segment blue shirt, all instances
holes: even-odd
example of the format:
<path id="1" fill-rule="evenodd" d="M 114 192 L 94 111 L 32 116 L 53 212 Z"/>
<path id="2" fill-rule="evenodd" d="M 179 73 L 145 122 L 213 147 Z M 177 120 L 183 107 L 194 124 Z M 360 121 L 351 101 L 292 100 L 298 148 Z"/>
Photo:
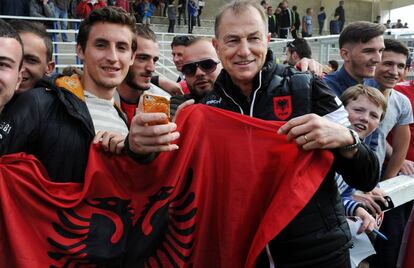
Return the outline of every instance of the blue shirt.
<path id="1" fill-rule="evenodd" d="M 328 84 L 329 87 L 339 98 L 345 90 L 352 86 L 356 86 L 359 82 L 349 75 L 343 66 L 339 69 L 339 70 L 333 73 L 329 74 L 324 77 L 324 81 Z"/>

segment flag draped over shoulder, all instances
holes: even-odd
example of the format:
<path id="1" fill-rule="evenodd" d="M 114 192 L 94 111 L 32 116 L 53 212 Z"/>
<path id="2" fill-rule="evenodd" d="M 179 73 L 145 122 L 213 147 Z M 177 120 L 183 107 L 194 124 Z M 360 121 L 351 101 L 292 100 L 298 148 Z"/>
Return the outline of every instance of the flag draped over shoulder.
<path id="1" fill-rule="evenodd" d="M 193 105 L 182 112 L 177 122 L 181 134 L 178 144 L 180 149 L 174 152 L 163 153 L 152 163 L 145 165 L 138 164 L 128 157 L 105 154 L 95 145 L 91 147 L 84 184 L 50 182 L 43 166 L 33 156 L 22 154 L 3 156 L 0 161 L 0 267 L 73 267 L 78 266 L 169 267 L 251 267 L 266 243 L 278 234 L 308 202 L 329 170 L 332 160 L 330 152 L 319 150 L 305 152 L 276 133 L 281 123 L 264 121 L 201 105 Z"/>

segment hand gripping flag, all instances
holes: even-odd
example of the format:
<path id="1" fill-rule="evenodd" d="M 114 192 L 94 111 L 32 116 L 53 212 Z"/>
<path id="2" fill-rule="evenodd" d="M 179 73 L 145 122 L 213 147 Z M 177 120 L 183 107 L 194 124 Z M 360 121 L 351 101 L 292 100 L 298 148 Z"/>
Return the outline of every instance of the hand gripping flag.
<path id="1" fill-rule="evenodd" d="M 238 267 L 252 267 L 258 255 L 269 241 L 277 235 L 297 214 L 311 198 L 329 170 L 332 160 L 330 152 L 319 150 L 304 152 L 275 132 L 283 123 L 265 121 L 201 105 L 193 105 L 182 112 L 177 122 L 181 136 L 178 142 L 180 149 L 174 152 L 163 153 L 152 163 L 145 165 L 138 164 L 127 156 L 108 155 L 95 145 L 91 147 L 84 184 L 51 182 L 44 167 L 33 156 L 22 153 L 4 156 L 0 160 L 0 267 Z"/>

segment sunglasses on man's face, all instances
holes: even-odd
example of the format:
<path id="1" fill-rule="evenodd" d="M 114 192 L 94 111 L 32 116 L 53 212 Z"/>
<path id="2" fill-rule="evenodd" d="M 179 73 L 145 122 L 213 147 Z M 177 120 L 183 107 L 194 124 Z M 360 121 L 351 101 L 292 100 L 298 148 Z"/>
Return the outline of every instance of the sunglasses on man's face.
<path id="1" fill-rule="evenodd" d="M 208 74 L 215 71 L 219 62 L 212 59 L 207 59 L 196 62 L 188 63 L 182 66 L 182 73 L 186 76 L 194 76 L 197 70 L 197 68 L 201 68 L 200 69 L 207 74 Z"/>

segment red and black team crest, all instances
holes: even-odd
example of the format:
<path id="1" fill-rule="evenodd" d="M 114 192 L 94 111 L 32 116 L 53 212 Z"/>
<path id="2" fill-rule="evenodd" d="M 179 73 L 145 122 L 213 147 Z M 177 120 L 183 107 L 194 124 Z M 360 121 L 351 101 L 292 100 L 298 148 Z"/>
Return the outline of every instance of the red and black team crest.
<path id="1" fill-rule="evenodd" d="M 273 100 L 274 113 L 278 119 L 282 120 L 286 120 L 287 119 L 291 116 L 292 112 L 292 104 L 291 97 L 290 95 L 288 96 L 282 96 L 274 97 Z"/>

